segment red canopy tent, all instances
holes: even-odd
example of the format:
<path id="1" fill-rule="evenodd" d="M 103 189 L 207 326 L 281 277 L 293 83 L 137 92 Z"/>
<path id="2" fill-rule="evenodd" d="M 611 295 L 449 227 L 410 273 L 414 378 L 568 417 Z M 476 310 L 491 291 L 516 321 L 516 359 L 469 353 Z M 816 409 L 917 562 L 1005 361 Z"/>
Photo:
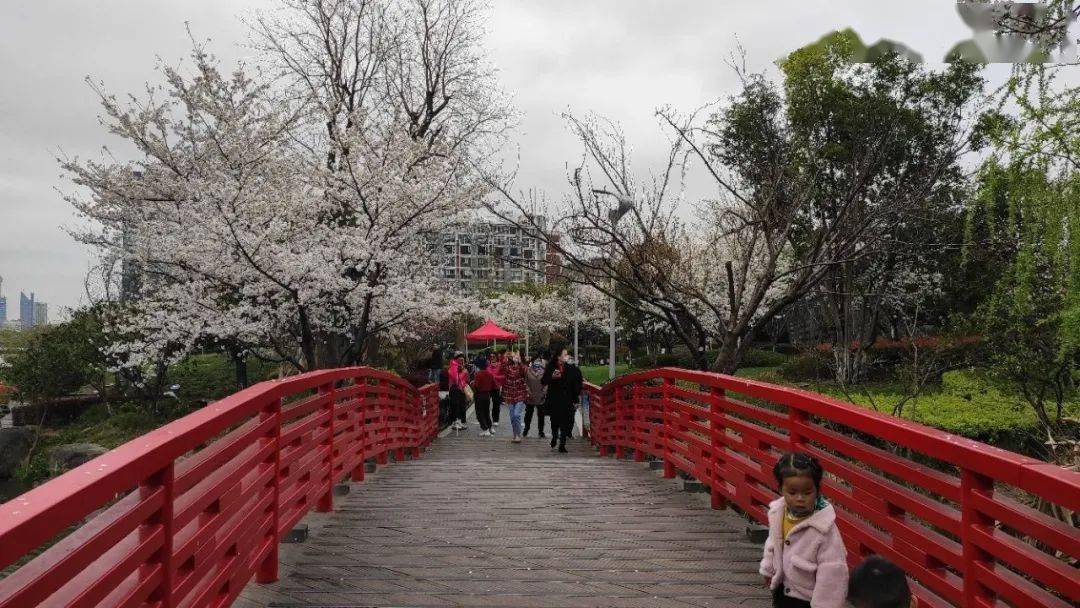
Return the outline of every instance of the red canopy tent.
<path id="1" fill-rule="evenodd" d="M 489 319 L 481 327 L 466 335 L 467 340 L 473 342 L 510 341 L 518 339 L 518 334 L 503 329 Z"/>

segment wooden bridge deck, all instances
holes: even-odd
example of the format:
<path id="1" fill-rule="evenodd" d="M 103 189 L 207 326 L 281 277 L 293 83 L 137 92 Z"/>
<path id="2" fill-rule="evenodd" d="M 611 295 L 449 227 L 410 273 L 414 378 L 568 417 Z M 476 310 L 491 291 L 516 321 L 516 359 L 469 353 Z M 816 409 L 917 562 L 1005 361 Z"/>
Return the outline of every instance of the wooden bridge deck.
<path id="1" fill-rule="evenodd" d="M 762 549 L 744 541 L 745 520 L 731 512 L 710 510 L 706 495 L 691 495 L 639 464 L 598 458 L 582 439 L 573 438 L 569 454 L 558 454 L 534 435 L 518 446 L 509 442 L 508 414 L 504 411 L 498 438 L 480 438 L 477 427 L 439 439 L 421 459 L 388 465 L 339 498 L 333 514 L 312 514 L 305 520 L 312 534 L 305 544 L 283 544 L 281 580 L 273 585 L 250 584 L 234 607 L 343 608 L 396 606 L 573 607 L 763 607 L 771 605 L 756 567 Z"/>

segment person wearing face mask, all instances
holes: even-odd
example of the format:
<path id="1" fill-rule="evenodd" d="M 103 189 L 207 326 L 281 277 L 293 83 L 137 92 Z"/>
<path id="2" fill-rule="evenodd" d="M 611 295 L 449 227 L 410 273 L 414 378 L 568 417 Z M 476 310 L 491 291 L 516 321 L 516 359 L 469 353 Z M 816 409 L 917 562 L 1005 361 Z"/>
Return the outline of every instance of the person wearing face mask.
<path id="1" fill-rule="evenodd" d="M 574 404 L 578 401 L 583 385 L 583 378 L 579 369 L 569 362 L 570 356 L 566 349 L 560 347 L 552 350 L 553 355 L 545 368 L 542 382 L 548 389 L 546 405 L 552 418 L 552 436 L 551 447 L 555 448 L 557 443 L 559 453 L 566 453 L 565 443 L 570 434 L 573 423 Z"/>
<path id="2" fill-rule="evenodd" d="M 537 418 L 538 436 L 544 439 L 545 418 L 546 414 L 544 407 L 547 392 L 547 388 L 542 382 L 545 366 L 545 356 L 538 354 L 533 358 L 526 374 L 526 383 L 528 391 L 525 415 L 523 436 L 528 436 L 532 421 L 534 412 Z"/>
<path id="3" fill-rule="evenodd" d="M 502 368 L 504 379 L 502 394 L 504 401 L 508 404 L 513 436 L 512 442 L 520 443 L 522 439 L 523 415 L 528 394 L 526 379 L 527 370 L 518 351 L 512 349 L 506 355 Z"/>

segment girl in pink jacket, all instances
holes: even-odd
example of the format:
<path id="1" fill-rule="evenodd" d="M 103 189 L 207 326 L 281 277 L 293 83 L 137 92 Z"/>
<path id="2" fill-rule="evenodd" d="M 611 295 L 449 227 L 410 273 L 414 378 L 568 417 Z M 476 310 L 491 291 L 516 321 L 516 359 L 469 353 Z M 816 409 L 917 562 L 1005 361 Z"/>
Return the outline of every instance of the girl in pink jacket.
<path id="1" fill-rule="evenodd" d="M 820 491 L 823 469 L 817 460 L 803 452 L 783 455 L 772 470 L 782 496 L 769 505 L 769 533 L 759 571 L 768 581 L 773 594 L 773 606 L 779 608 L 841 608 L 844 604 L 849 582 L 845 548 L 836 524 L 835 510 L 822 496 Z"/>

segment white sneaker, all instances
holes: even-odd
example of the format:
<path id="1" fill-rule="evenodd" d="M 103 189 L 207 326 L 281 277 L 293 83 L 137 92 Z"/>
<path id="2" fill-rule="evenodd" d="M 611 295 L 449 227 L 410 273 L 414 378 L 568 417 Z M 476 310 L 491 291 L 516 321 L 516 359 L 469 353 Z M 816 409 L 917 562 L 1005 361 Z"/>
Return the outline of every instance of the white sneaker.
<path id="1" fill-rule="evenodd" d="M 489 437 L 493 436 L 493 435 L 492 431 L 488 430 L 484 431 L 480 431 L 480 436 L 485 437 Z"/>
<path id="2" fill-rule="evenodd" d="M 492 423 L 494 427 L 498 427 L 500 422 L 496 421 Z"/>

